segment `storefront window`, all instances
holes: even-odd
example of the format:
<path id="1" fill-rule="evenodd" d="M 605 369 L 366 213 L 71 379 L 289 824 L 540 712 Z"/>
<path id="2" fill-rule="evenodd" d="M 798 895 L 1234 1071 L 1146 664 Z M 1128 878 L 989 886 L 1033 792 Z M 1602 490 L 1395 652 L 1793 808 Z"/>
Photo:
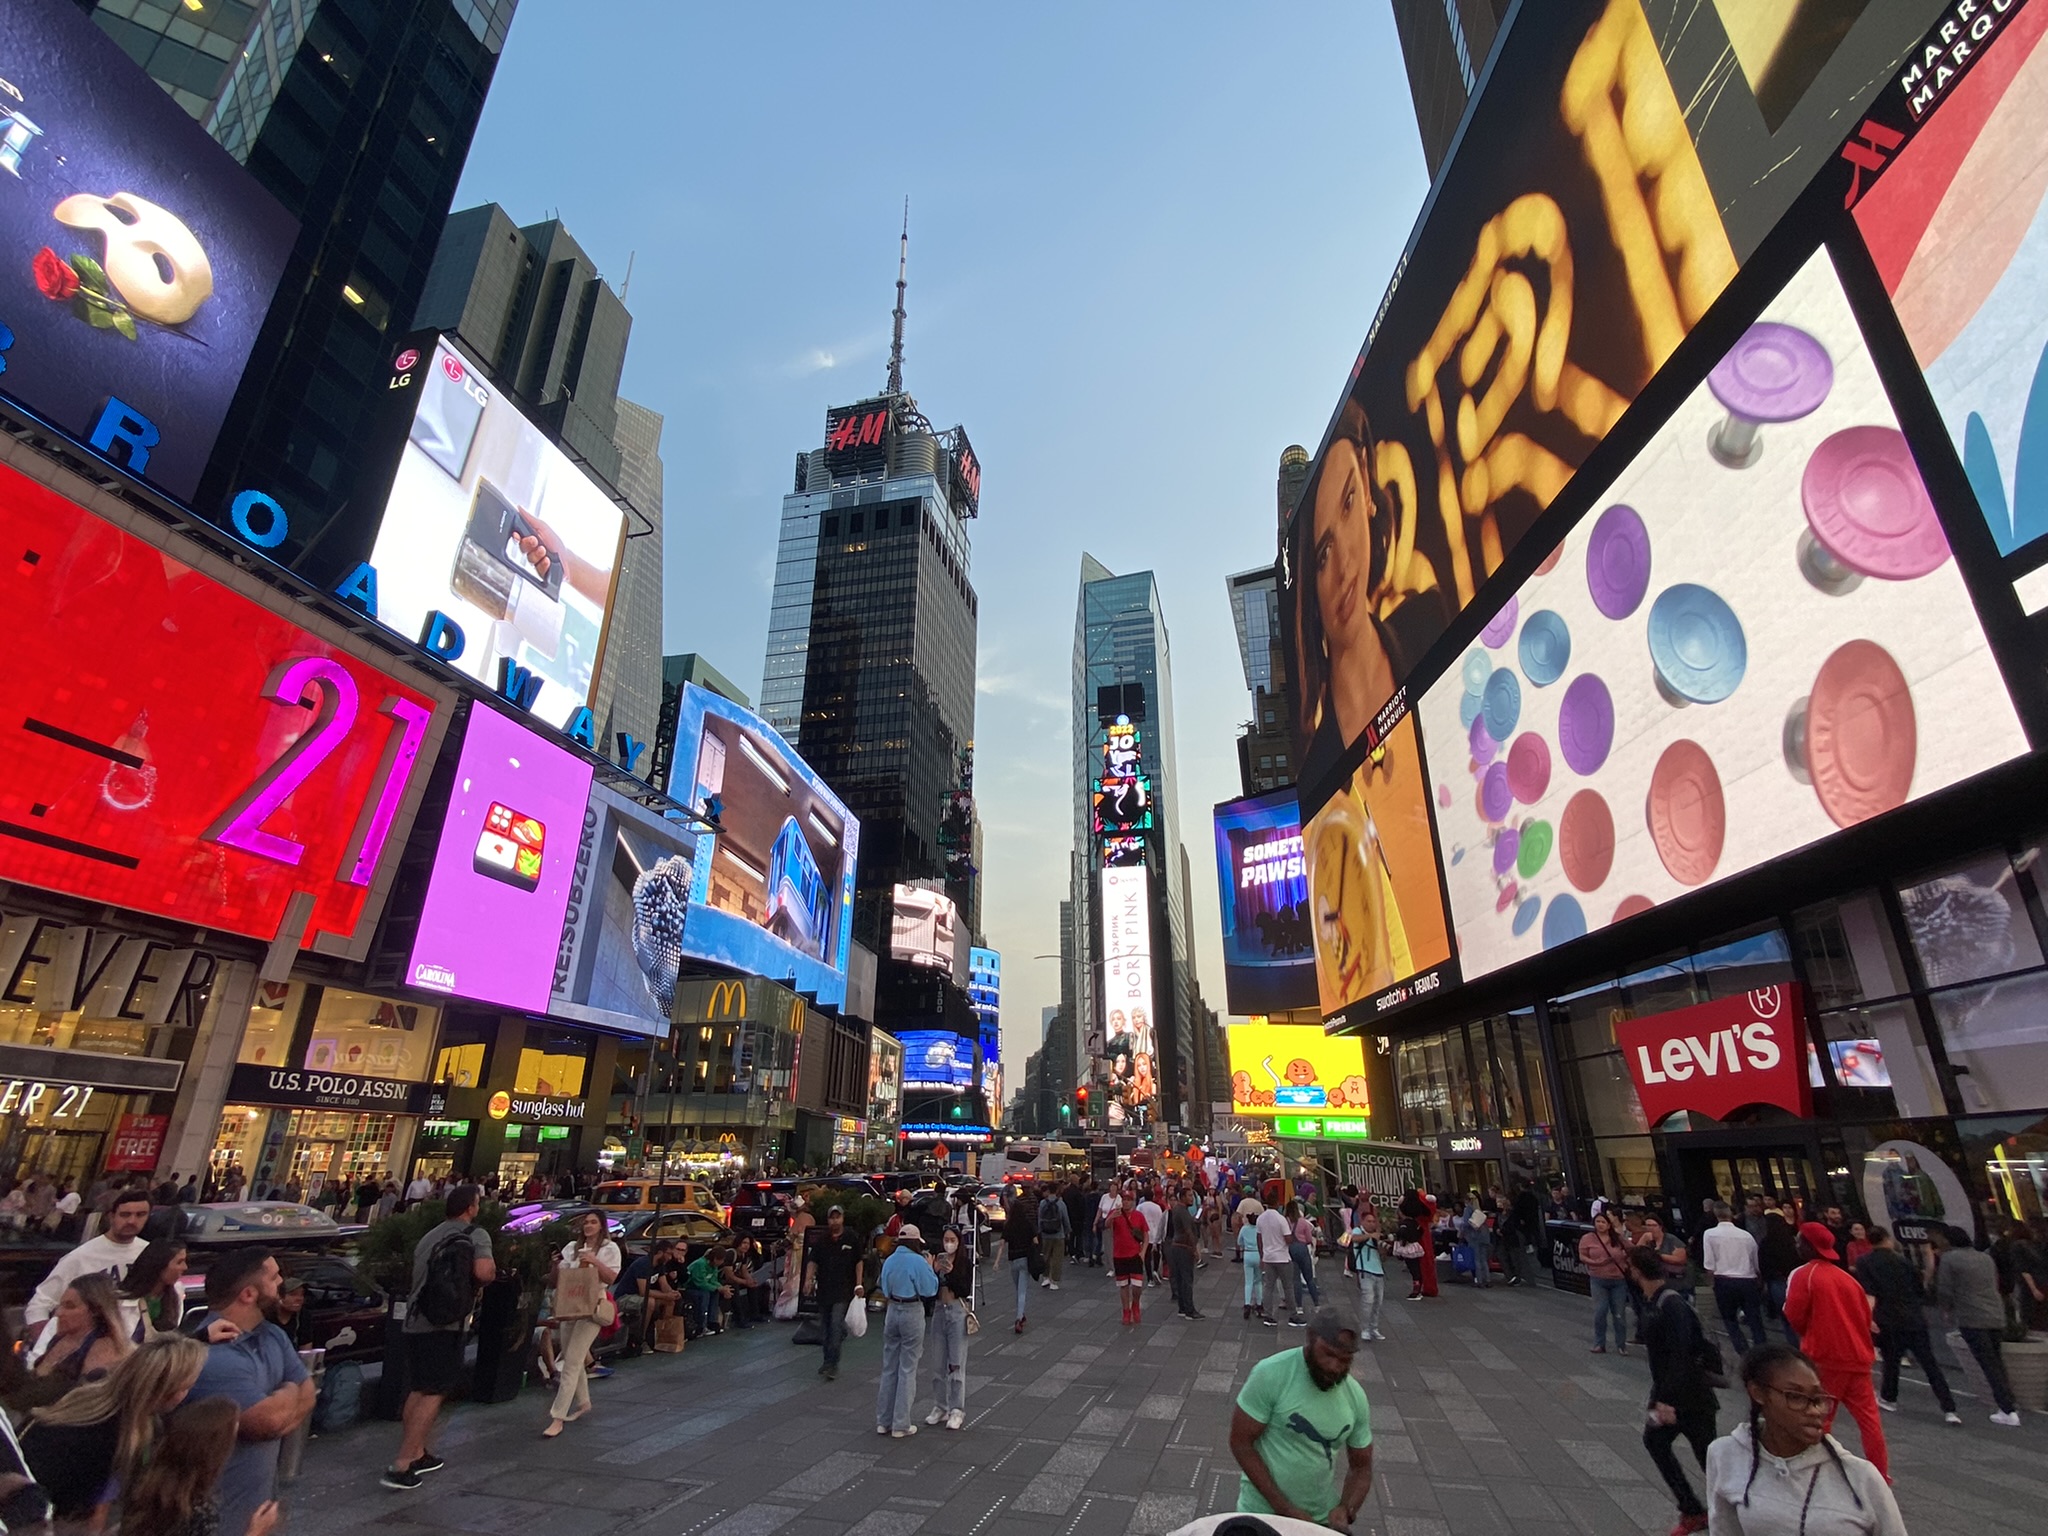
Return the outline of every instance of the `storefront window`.
<path id="1" fill-rule="evenodd" d="M 1992 1120 L 1960 1121 L 1957 1126 L 1969 1163 L 1982 1169 L 1996 1205 L 2009 1217 L 2030 1223 L 2038 1234 L 2048 1217 L 2048 1119 L 2024 1115 Z"/>
<path id="2" fill-rule="evenodd" d="M 1914 1118 L 1946 1114 L 1940 1081 L 1922 1031 L 1918 1009 L 1910 998 L 1897 1001 L 1839 1009 L 1820 1015 L 1834 1081 L 1852 1094 L 1844 1107 L 1856 1118 L 1895 1115 Z"/>
<path id="3" fill-rule="evenodd" d="M 303 1064 L 308 1070 L 349 1072 L 374 1077 L 424 1081 L 431 1058 L 436 1020 L 435 1009 L 329 987 L 322 995 Z"/>
<path id="4" fill-rule="evenodd" d="M 1626 998 L 1629 1017 L 1642 1017 L 1689 1007 L 1699 1000 L 1687 958 L 1683 953 L 1620 979 L 1619 986 Z"/>
<path id="5" fill-rule="evenodd" d="M 1900 996 L 1908 988 L 1889 925 L 1875 893 L 1865 892 L 1805 909 L 1792 917 L 1792 936 L 1816 1006 L 1823 1011 L 1862 1001 Z"/>
<path id="6" fill-rule="evenodd" d="M 1965 1109 L 1979 1113 L 2037 1107 L 2048 1102 L 2048 1008 L 2048 975 L 2036 973 L 1932 995 L 1930 999 Z"/>
<path id="7" fill-rule="evenodd" d="M 1716 943 L 1713 947 L 1695 953 L 1691 962 L 1695 980 L 1695 1000 L 1711 1001 L 1792 980 L 1791 949 L 1783 931 L 1773 925 L 1755 932 Z"/>
<path id="8" fill-rule="evenodd" d="M 244 1064 L 275 1066 L 286 1063 L 304 992 L 304 983 L 259 982 L 236 1060 Z"/>
<path id="9" fill-rule="evenodd" d="M 2042 952 L 2010 862 L 2002 852 L 1983 854 L 1953 870 L 1898 891 L 1901 908 L 1928 986 L 1934 988 L 1993 977 L 2042 965 Z"/>
<path id="10" fill-rule="evenodd" d="M 514 1092 L 573 1098 L 582 1098 L 589 1067 L 590 1039 L 586 1036 L 540 1025 L 529 1026 L 526 1044 L 521 1051 Z"/>
<path id="11" fill-rule="evenodd" d="M 1506 1022 L 1512 1040 L 1524 1093 L 1525 1123 L 1529 1125 L 1552 1125 L 1555 1119 L 1550 1088 L 1544 1070 L 1536 1011 L 1529 1008 L 1510 1015 Z"/>

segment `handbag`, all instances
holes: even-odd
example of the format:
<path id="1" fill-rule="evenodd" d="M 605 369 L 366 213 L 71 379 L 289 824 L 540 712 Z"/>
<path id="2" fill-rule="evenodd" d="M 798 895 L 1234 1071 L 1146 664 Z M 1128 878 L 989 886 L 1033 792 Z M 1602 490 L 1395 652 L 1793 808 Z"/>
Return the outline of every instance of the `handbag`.
<path id="1" fill-rule="evenodd" d="M 1396 1242 L 1393 1248 L 1394 1256 L 1405 1261 L 1420 1260 L 1423 1256 L 1423 1247 L 1418 1241 Z"/>
<path id="2" fill-rule="evenodd" d="M 977 1315 L 971 1309 L 966 1312 L 965 1331 L 969 1337 L 977 1336 L 981 1330 Z"/>
<path id="3" fill-rule="evenodd" d="M 602 1280 L 594 1268 L 566 1265 L 559 1269 L 556 1279 L 554 1316 L 561 1320 L 570 1321 L 592 1318 L 598 1314 L 600 1301 L 609 1302 Z M 606 1319 L 598 1318 L 601 1326 Z"/>
<path id="4" fill-rule="evenodd" d="M 684 1351 L 687 1338 L 687 1325 L 685 1319 L 678 1317 L 662 1318 L 655 1323 L 652 1347 L 656 1352 L 669 1353 L 679 1353 Z"/>

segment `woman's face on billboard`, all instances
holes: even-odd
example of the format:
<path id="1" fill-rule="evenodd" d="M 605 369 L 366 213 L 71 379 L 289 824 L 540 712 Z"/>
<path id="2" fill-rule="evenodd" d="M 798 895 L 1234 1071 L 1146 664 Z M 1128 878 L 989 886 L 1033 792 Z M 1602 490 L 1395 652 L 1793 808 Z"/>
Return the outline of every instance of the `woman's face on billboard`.
<path id="1" fill-rule="evenodd" d="M 1375 509 L 1358 446 L 1341 439 L 1330 446 L 1316 491 L 1313 527 L 1313 561 L 1317 604 L 1327 648 L 1329 685 L 1344 739 L 1349 740 L 1365 725 L 1365 718 L 1351 718 L 1362 709 L 1367 717 L 1374 706 L 1369 700 L 1383 682 L 1385 663 L 1372 622 L 1370 519 Z"/>

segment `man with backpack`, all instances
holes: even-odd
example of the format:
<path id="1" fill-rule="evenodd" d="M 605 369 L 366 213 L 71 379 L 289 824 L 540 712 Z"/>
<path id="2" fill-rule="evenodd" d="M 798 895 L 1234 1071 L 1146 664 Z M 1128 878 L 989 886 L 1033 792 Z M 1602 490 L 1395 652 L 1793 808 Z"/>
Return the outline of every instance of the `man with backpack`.
<path id="1" fill-rule="evenodd" d="M 464 1183 L 451 1188 L 445 1199 L 445 1218 L 421 1239 L 414 1250 L 412 1283 L 400 1344 L 405 1354 L 409 1390 L 402 1409 L 403 1435 L 397 1458 L 381 1477 L 383 1487 L 405 1490 L 419 1489 L 425 1475 L 445 1465 L 428 1446 L 444 1398 L 451 1393 L 462 1370 L 464 1345 L 469 1319 L 482 1286 L 497 1279 L 490 1233 L 474 1224 L 481 1200 L 480 1186 Z"/>
<path id="2" fill-rule="evenodd" d="M 1072 1232 L 1071 1216 L 1064 1201 L 1057 1193 L 1048 1192 L 1038 1205 L 1038 1230 L 1044 1269 L 1041 1285 L 1052 1290 L 1060 1289 L 1064 1258 Z"/>
<path id="3" fill-rule="evenodd" d="M 1695 1311 L 1669 1283 L 1660 1255 L 1645 1246 L 1628 1249 L 1627 1276 L 1643 1299 L 1644 1333 L 1652 1376 L 1643 1443 L 1677 1502 L 1680 1518 L 1672 1536 L 1707 1530 L 1708 1511 L 1679 1462 L 1673 1447 L 1680 1436 L 1688 1440 L 1704 1472 L 1707 1449 L 1716 1436 L 1717 1399 L 1713 1388 L 1722 1380 L 1718 1348 L 1706 1338 Z"/>

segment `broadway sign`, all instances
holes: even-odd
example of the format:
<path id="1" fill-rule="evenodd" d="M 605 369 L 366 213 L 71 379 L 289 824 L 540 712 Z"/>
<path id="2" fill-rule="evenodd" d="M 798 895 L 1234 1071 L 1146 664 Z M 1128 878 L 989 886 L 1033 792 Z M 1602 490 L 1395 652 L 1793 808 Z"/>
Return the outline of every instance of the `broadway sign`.
<path id="1" fill-rule="evenodd" d="M 1806 1070 L 1804 994 L 1799 986 L 1787 983 L 1668 1013 L 1616 1023 L 1615 1036 L 1651 1127 L 1677 1111 L 1689 1111 L 1721 1120 L 1748 1105 L 1772 1105 L 1804 1118 L 1811 1114 L 1811 1092 Z"/>

